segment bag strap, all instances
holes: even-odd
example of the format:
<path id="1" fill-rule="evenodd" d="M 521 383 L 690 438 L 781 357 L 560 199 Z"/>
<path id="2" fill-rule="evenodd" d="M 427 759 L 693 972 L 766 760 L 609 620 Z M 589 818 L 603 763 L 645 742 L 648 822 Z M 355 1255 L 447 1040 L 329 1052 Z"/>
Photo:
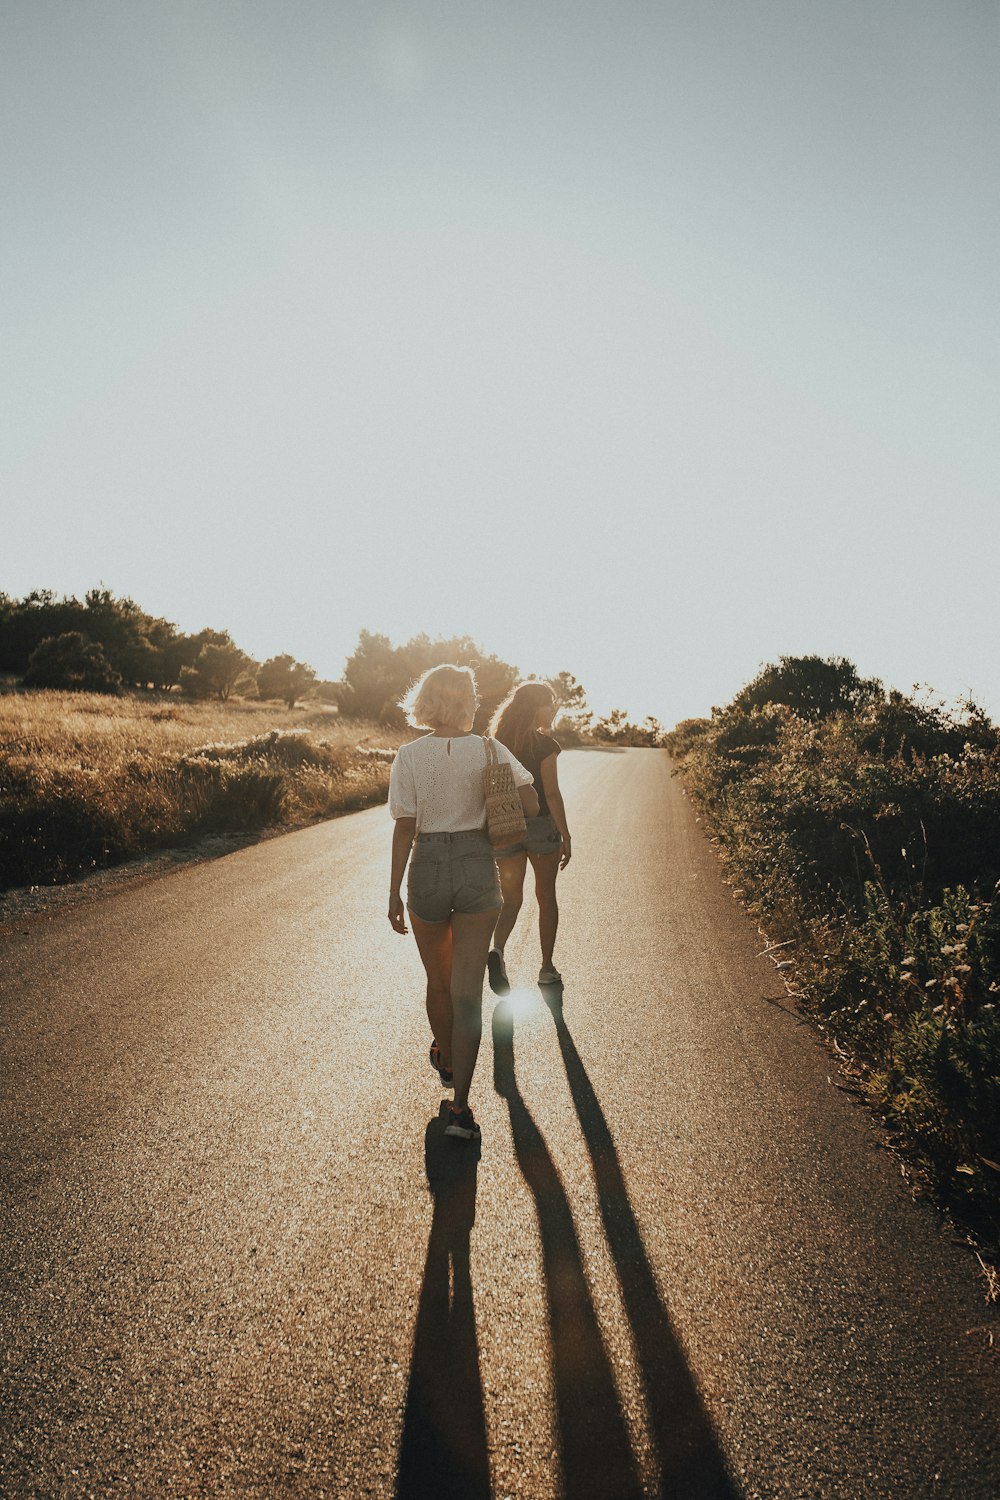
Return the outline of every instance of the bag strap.
<path id="1" fill-rule="evenodd" d="M 483 736 L 483 740 L 486 751 L 486 765 L 485 769 L 489 769 L 494 765 L 499 764 L 499 758 L 495 743 L 491 737 L 487 736 Z"/>

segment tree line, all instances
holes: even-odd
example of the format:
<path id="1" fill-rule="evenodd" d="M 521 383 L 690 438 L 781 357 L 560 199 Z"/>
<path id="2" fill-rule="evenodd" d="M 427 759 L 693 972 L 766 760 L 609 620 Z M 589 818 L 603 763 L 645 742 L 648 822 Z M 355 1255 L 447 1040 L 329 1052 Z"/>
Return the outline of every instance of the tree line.
<path id="1" fill-rule="evenodd" d="M 209 628 L 190 634 L 103 586 L 89 590 L 82 599 L 37 589 L 18 600 L 0 592 L 0 672 L 20 679 L 20 686 L 117 694 L 127 691 L 178 691 L 195 698 L 214 698 L 226 703 L 232 697 L 282 700 L 291 708 L 303 697 L 333 705 L 346 717 L 402 724 L 399 701 L 411 683 L 430 667 L 446 660 L 474 667 L 482 699 L 475 727 L 481 730 L 522 675 L 516 666 L 484 650 L 468 635 L 436 640 L 423 633 L 398 646 L 385 635 L 362 630 L 340 681 L 321 681 L 313 667 L 284 652 L 259 663 L 241 649 L 228 632 Z M 556 695 L 562 733 L 619 744 L 652 745 L 661 743 L 663 728 L 651 717 L 638 726 L 619 708 L 600 718 L 589 710 L 585 689 L 568 670 L 547 679 Z"/>
<path id="2" fill-rule="evenodd" d="M 52 590 L 35 590 L 19 600 L 0 593 L 0 671 L 18 676 L 25 687 L 47 687 L 115 694 L 127 689 L 168 691 L 181 686 L 194 695 L 216 696 L 224 701 L 240 686 L 249 686 L 249 670 L 260 666 L 236 646 L 228 632 L 209 629 L 190 634 L 179 631 L 171 621 L 150 615 L 128 597 L 116 597 L 105 587 L 89 590 L 82 601 L 72 596 L 59 598 Z"/>

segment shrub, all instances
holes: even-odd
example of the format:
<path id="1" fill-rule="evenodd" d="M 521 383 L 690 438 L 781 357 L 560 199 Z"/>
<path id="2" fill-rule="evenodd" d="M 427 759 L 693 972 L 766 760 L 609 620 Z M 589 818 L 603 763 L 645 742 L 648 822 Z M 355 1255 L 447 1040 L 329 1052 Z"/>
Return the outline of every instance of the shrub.
<path id="1" fill-rule="evenodd" d="M 893 693 L 886 699 L 839 658 L 833 674 L 791 670 L 794 659 L 784 658 L 709 719 L 686 721 L 669 736 L 670 749 L 750 904 L 773 938 L 795 953 L 797 994 L 852 1053 L 888 1123 L 923 1163 L 942 1200 L 957 1206 L 990 1239 L 1000 1239 L 1000 1173 L 993 1168 L 1000 1131 L 1000 763 L 1000 732 L 976 708 L 950 713 Z M 780 684 L 805 681 L 829 688 L 822 712 L 817 692 L 797 707 L 786 701 L 756 701 Z"/>
<path id="2" fill-rule="evenodd" d="M 199 757 L 187 757 L 179 767 L 180 799 L 187 812 L 186 823 L 192 833 L 224 832 L 250 830 L 280 822 L 288 792 L 286 780 L 279 772 L 266 770 L 259 767 Z"/>
<path id="3" fill-rule="evenodd" d="M 191 752 L 184 760 L 241 762 L 247 764 L 266 761 L 288 768 L 309 764 L 329 767 L 338 764 L 344 750 L 334 750 L 324 741 L 315 739 L 308 730 L 275 730 L 246 740 L 206 744 Z"/>
<path id="4" fill-rule="evenodd" d="M 71 631 L 41 641 L 29 657 L 23 681 L 25 687 L 52 688 L 117 695 L 122 689 L 122 678 L 108 660 L 101 646 L 89 640 L 81 632 Z"/>

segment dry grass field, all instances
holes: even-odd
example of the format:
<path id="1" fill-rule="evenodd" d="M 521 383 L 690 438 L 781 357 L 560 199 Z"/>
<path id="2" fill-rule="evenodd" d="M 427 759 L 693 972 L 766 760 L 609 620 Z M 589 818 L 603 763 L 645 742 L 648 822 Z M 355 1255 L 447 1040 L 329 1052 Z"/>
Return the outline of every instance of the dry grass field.
<path id="1" fill-rule="evenodd" d="M 278 826 L 292 827 L 381 800 L 386 796 L 390 755 L 399 739 L 381 725 L 341 720 L 334 710 L 316 704 L 289 711 L 282 704 L 253 702 L 195 702 L 168 695 L 107 696 L 53 691 L 11 691 L 0 695 L 0 889 L 60 882 L 159 848 L 176 846 L 209 834 Z"/>

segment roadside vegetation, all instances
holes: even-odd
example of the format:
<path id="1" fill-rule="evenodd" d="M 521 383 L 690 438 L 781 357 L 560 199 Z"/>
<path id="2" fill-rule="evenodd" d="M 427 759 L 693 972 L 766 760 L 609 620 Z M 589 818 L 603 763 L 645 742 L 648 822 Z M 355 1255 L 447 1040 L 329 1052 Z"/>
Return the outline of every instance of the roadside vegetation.
<path id="1" fill-rule="evenodd" d="M 783 658 L 763 671 L 725 707 L 678 725 L 666 741 L 744 899 L 757 918 L 792 994 L 821 1024 L 939 1199 L 973 1228 L 995 1258 L 1000 1239 L 1000 730 L 972 703 L 953 709 L 884 689 L 842 658 Z"/>
<path id="2" fill-rule="evenodd" d="M 294 827 L 385 799 L 394 737 L 378 725 L 340 722 L 335 710 L 318 706 L 289 712 L 273 704 L 231 702 L 224 705 L 131 694 L 109 700 L 105 695 L 43 690 L 0 694 L 0 889 L 62 882 L 158 849 L 180 846 L 211 834 L 251 831 L 270 826 Z"/>

